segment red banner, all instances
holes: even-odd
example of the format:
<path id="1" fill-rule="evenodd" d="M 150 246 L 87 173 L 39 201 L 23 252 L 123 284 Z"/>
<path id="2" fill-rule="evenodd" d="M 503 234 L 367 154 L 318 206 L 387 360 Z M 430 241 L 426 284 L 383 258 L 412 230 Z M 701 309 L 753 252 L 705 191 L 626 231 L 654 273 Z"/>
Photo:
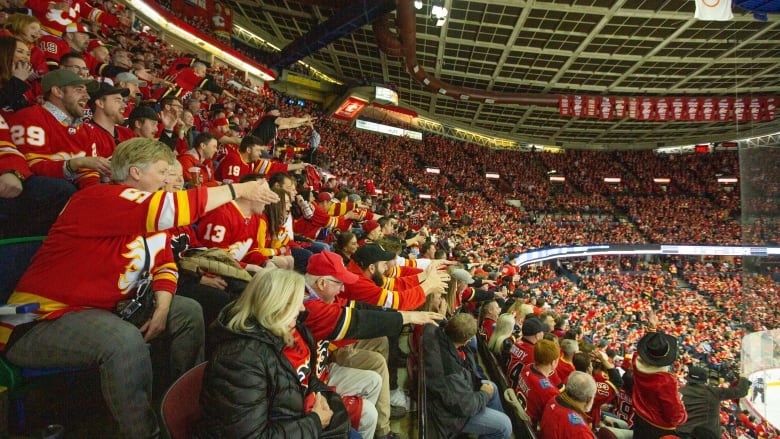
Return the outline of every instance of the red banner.
<path id="1" fill-rule="evenodd" d="M 780 96 L 728 97 L 623 97 L 576 95 L 560 95 L 559 100 L 559 112 L 562 117 L 583 118 L 598 118 L 604 120 L 612 120 L 626 118 L 643 121 L 685 121 L 722 122 L 733 121 L 746 122 L 750 121 L 761 122 L 774 120 Z"/>

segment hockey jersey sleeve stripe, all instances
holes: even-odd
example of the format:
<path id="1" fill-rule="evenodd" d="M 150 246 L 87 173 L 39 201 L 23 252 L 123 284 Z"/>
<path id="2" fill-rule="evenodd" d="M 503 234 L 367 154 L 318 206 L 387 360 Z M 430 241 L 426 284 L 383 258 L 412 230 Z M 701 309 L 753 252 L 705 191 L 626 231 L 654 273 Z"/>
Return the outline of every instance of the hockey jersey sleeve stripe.
<path id="1" fill-rule="evenodd" d="M 179 191 L 175 193 L 176 205 L 178 213 L 177 225 L 189 224 L 191 220 L 190 217 L 190 212 L 189 199 L 186 191 Z"/>
<path id="2" fill-rule="evenodd" d="M 146 228 L 148 232 L 152 232 L 157 230 L 156 226 L 157 222 L 158 211 L 162 200 L 163 194 L 162 192 L 157 192 L 151 195 L 149 206 L 147 213 Z"/>
<path id="3" fill-rule="evenodd" d="M 387 308 L 397 309 L 398 305 L 398 301 L 397 294 L 394 292 L 386 289 L 382 289 L 382 294 L 378 303 L 378 305 L 382 307 Z"/>
<path id="4" fill-rule="evenodd" d="M 354 309 L 349 307 L 344 307 L 342 315 L 340 325 L 338 323 L 337 326 L 338 332 L 333 340 L 340 340 L 344 339 L 350 327 L 352 320 L 353 313 Z"/>

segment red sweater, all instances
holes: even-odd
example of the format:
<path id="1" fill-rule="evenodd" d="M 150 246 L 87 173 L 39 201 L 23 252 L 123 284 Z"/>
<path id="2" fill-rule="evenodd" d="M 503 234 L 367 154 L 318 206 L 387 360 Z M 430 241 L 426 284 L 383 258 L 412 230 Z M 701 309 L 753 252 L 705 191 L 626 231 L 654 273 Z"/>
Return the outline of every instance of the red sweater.
<path id="1" fill-rule="evenodd" d="M 636 414 L 652 425 L 660 429 L 673 430 L 687 421 L 687 414 L 679 393 L 677 381 L 674 374 L 667 372 L 647 372 L 647 366 L 639 365 L 636 352 L 632 360 L 634 372 L 634 385 L 632 395 L 634 409 Z"/>

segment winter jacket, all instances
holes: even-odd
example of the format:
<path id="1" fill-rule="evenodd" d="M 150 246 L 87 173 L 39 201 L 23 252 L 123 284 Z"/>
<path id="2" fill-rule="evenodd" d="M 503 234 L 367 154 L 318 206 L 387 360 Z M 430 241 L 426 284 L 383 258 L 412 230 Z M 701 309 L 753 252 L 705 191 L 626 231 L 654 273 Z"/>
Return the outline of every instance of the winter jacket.
<path id="1" fill-rule="evenodd" d="M 349 420 L 340 398 L 316 378 L 316 351 L 310 332 L 302 325 L 298 324 L 298 330 L 308 345 L 311 353 L 309 368 L 300 373 L 309 373 L 308 388 L 303 387 L 294 369 L 283 353 L 284 341 L 256 323 L 254 331 L 237 333 L 224 327 L 225 319 L 224 310 L 215 323 L 214 334 L 215 349 L 205 371 L 203 387 L 200 397 L 202 416 L 196 427 L 195 438 L 272 438 L 302 439 L 323 438 L 346 438 L 349 428 Z M 329 429 L 323 430 L 318 416 L 314 412 L 304 414 L 304 401 L 307 394 L 313 392 L 322 392 L 327 399 L 333 414 Z"/>
<path id="2" fill-rule="evenodd" d="M 711 386 L 705 383 L 689 382 L 686 386 L 681 388 L 680 391 L 688 416 L 687 422 L 677 428 L 677 432 L 691 434 L 696 426 L 703 426 L 719 437 L 720 433 L 720 401 L 741 398 L 747 395 L 750 383 L 747 378 L 741 377 L 736 387 L 723 388 Z"/>
<path id="3" fill-rule="evenodd" d="M 489 400 L 488 394 L 480 390 L 481 381 L 476 372 L 476 365 L 473 354 L 468 347 L 464 347 L 466 359 L 462 359 L 454 346 L 442 329 L 432 324 L 426 324 L 423 330 L 424 364 L 427 410 L 431 424 L 430 438 L 450 438 L 456 436 L 462 429 L 467 421 L 485 408 Z"/>

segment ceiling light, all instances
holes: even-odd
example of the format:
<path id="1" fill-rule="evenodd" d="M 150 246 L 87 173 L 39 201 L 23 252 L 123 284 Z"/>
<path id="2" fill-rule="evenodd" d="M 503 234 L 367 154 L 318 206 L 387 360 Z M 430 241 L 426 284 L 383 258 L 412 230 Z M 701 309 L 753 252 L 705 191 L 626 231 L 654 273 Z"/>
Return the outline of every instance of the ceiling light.
<path id="1" fill-rule="evenodd" d="M 431 7 L 431 14 L 437 18 L 441 19 L 446 17 L 448 13 L 448 11 L 446 7 L 436 5 Z"/>
<path id="2" fill-rule="evenodd" d="M 422 9 L 423 3 L 421 0 L 415 0 L 414 3 L 414 5 L 415 9 L 419 10 Z"/>

